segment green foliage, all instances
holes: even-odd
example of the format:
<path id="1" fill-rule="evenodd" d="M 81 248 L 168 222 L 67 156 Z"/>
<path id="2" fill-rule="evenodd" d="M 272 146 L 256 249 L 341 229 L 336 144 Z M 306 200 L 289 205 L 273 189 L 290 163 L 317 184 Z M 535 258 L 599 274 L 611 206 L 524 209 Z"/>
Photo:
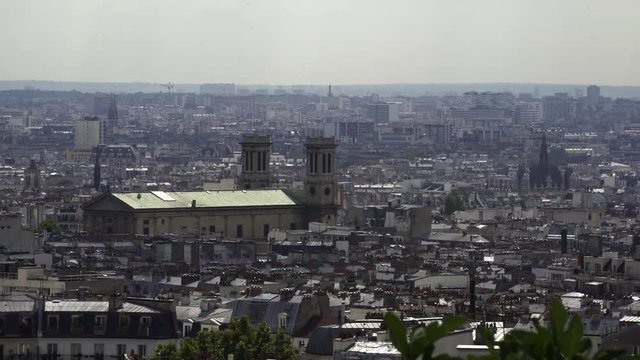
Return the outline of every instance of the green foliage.
<path id="1" fill-rule="evenodd" d="M 451 360 L 458 359 L 447 354 L 441 354 L 434 357 L 433 353 L 435 349 L 435 342 L 460 326 L 464 323 L 464 318 L 460 317 L 447 317 L 441 323 L 433 322 L 427 325 L 414 328 L 409 337 L 407 335 L 407 331 L 405 325 L 395 314 L 388 312 L 385 316 L 384 323 L 389 331 L 391 339 L 394 345 L 401 353 L 404 359 L 413 360 L 419 358 L 423 360 L 435 359 L 440 360 Z"/>
<path id="2" fill-rule="evenodd" d="M 555 299 L 551 304 L 550 315 L 551 322 L 547 328 L 534 321 L 535 331 L 513 330 L 508 333 L 502 342 L 496 344 L 492 332 L 485 328 L 478 329 L 481 336 L 485 341 L 488 349 L 487 354 L 482 356 L 470 355 L 467 360 L 514 360 L 518 359 L 541 360 L 612 360 L 624 358 L 625 351 L 615 350 L 599 350 L 591 357 L 592 346 L 590 340 L 584 337 L 582 319 L 578 316 L 573 316 L 570 320 L 568 314 L 559 300 Z M 436 341 L 462 325 L 463 320 L 457 317 L 449 317 L 444 319 L 441 324 L 433 323 L 428 325 L 415 328 L 408 338 L 405 324 L 392 313 L 386 313 L 384 322 L 389 331 L 393 344 L 401 352 L 403 359 L 412 360 L 420 358 L 424 360 L 432 359 L 447 360 L 463 360 L 459 357 L 453 357 L 447 354 L 433 355 Z"/>
<path id="3" fill-rule="evenodd" d="M 296 359 L 296 351 L 292 344 L 291 338 L 282 328 L 278 328 L 276 332 L 275 338 L 274 349 L 274 355 L 276 360 L 292 360 Z"/>
<path id="4" fill-rule="evenodd" d="M 61 229 L 57 223 L 49 219 L 48 219 L 41 221 L 36 230 L 36 232 L 43 233 L 41 232 L 47 231 L 48 233 L 52 233 L 59 234 L 61 231 Z"/>
<path id="5" fill-rule="evenodd" d="M 448 216 L 452 214 L 456 211 L 463 210 L 464 208 L 463 203 L 459 196 L 453 193 L 451 193 L 446 197 L 444 206 L 441 210 L 441 213 Z"/>
<path id="6" fill-rule="evenodd" d="M 170 360 L 179 359 L 178 349 L 174 343 L 167 343 L 163 344 L 159 344 L 151 360 Z"/>
<path id="7" fill-rule="evenodd" d="M 173 344 L 164 344 L 159 346 L 151 359 L 156 360 L 208 359 L 227 359 L 228 355 L 233 354 L 235 360 L 251 359 L 262 360 L 273 358 L 280 360 L 296 360 L 297 354 L 289 336 L 280 328 L 274 335 L 266 322 L 254 327 L 246 316 L 232 320 L 227 329 L 214 331 L 204 330 L 200 331 L 195 338 L 183 338 L 178 348 Z"/>

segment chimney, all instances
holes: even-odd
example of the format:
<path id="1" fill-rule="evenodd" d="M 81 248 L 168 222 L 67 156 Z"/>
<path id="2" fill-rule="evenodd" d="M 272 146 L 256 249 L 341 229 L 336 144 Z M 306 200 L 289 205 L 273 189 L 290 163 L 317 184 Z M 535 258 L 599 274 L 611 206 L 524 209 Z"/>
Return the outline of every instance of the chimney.
<path id="1" fill-rule="evenodd" d="M 568 248 L 567 229 L 565 228 L 561 230 L 561 254 L 567 254 L 568 252 Z"/>
<path id="2" fill-rule="evenodd" d="M 388 308 L 394 308 L 396 305 L 396 298 L 394 292 L 390 291 L 385 291 L 383 297 L 383 307 Z"/>
<path id="3" fill-rule="evenodd" d="M 118 309 L 122 308 L 123 304 L 123 300 L 120 294 L 114 294 L 109 297 L 108 301 L 109 303 L 108 310 L 111 312 L 117 311 Z"/>
<path id="4" fill-rule="evenodd" d="M 216 299 L 201 299 L 200 304 L 200 308 L 201 312 L 205 313 L 212 310 L 216 307 L 217 301 Z"/>
<path id="5" fill-rule="evenodd" d="M 37 337 L 41 338 L 43 334 L 44 322 L 44 314 L 46 302 L 45 298 L 42 296 L 37 297 L 34 302 L 35 309 L 37 313 L 38 318 L 37 319 Z"/>
<path id="6" fill-rule="evenodd" d="M 294 294 L 294 289 L 292 288 L 281 288 L 280 291 L 280 301 L 286 301 L 292 298 Z"/>
<path id="7" fill-rule="evenodd" d="M 193 199 L 191 205 L 192 208 L 195 208 L 196 206 L 196 201 L 197 200 Z"/>
<path id="8" fill-rule="evenodd" d="M 579 269 L 584 269 L 584 256 L 581 252 L 581 254 L 578 254 L 577 259 L 577 264 Z"/>
<path id="9" fill-rule="evenodd" d="M 186 292 L 182 294 L 180 301 L 180 305 L 185 306 L 189 305 L 190 303 L 191 295 L 187 292 Z"/>
<path id="10" fill-rule="evenodd" d="M 470 276 L 469 283 L 469 289 L 470 297 L 469 299 L 470 303 L 470 307 L 471 319 L 475 320 L 475 309 L 476 301 L 475 284 L 475 280 L 474 276 Z"/>
<path id="11" fill-rule="evenodd" d="M 344 299 L 341 303 L 340 316 L 340 325 L 343 325 L 345 322 L 345 313 L 346 309 L 345 302 Z"/>

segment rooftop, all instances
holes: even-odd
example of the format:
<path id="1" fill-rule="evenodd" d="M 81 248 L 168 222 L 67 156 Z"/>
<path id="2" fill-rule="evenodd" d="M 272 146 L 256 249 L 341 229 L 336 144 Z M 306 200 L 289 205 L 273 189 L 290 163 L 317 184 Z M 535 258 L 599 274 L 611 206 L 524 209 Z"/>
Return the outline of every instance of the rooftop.
<path id="1" fill-rule="evenodd" d="M 285 206 L 294 206 L 298 204 L 282 190 L 247 190 L 237 191 L 233 190 L 229 191 L 207 191 L 185 192 L 169 192 L 157 191 L 134 193 L 116 193 L 110 194 L 127 205 L 135 209 L 149 209 L 192 208 L 194 200 L 196 208 L 235 207 Z"/>

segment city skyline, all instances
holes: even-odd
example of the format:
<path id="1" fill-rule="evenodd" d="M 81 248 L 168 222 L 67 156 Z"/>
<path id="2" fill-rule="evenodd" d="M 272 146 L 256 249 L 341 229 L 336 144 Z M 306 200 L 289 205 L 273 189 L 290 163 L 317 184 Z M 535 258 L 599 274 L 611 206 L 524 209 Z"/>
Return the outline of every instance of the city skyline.
<path id="1" fill-rule="evenodd" d="M 190 1 L 186 7 L 173 2 L 90 2 L 64 1 L 52 3 L 33 1 L 4 3 L 0 20 L 8 30 L 0 34 L 7 55 L 0 60 L 0 80 L 40 80 L 94 82 L 163 82 L 186 83 L 229 82 L 240 84 L 311 84 L 486 83 L 534 83 L 640 85 L 640 72 L 633 70 L 640 59 L 640 45 L 631 38 L 636 27 L 633 16 L 640 8 L 640 3 L 620 0 L 615 7 L 604 1 L 524 1 L 515 3 L 502 1 L 414 2 L 350 1 L 296 2 L 283 0 L 275 2 L 218 2 Z"/>

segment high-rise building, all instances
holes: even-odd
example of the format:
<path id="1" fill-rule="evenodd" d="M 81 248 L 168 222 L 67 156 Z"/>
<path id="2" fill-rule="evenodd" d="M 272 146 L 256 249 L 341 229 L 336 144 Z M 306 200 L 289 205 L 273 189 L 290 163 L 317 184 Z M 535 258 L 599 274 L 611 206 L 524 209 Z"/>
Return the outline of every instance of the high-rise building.
<path id="1" fill-rule="evenodd" d="M 108 115 L 111 104 L 113 98 L 111 94 L 99 93 L 94 96 L 93 101 L 93 110 L 92 115 L 100 115 L 104 116 Z"/>
<path id="2" fill-rule="evenodd" d="M 371 119 L 376 123 L 387 123 L 393 121 L 397 121 L 399 118 L 399 103 L 389 102 L 380 102 L 380 103 L 367 104 L 367 117 Z"/>
<path id="3" fill-rule="evenodd" d="M 600 99 L 600 87 L 599 87 L 595 85 L 592 85 L 587 87 L 587 102 L 590 107 L 593 107 L 597 105 Z"/>
<path id="4" fill-rule="evenodd" d="M 514 122 L 523 123 L 527 123 L 538 122 L 542 120 L 543 114 L 543 107 L 541 102 L 538 101 L 534 102 L 527 102 L 516 105 L 514 111 Z"/>
<path id="5" fill-rule="evenodd" d="M 76 149 L 90 149 L 100 144 L 104 143 L 104 135 L 106 131 L 105 126 L 105 121 L 101 120 L 97 117 L 86 117 L 83 119 L 77 120 L 75 124 L 75 131 L 74 144 Z"/>

